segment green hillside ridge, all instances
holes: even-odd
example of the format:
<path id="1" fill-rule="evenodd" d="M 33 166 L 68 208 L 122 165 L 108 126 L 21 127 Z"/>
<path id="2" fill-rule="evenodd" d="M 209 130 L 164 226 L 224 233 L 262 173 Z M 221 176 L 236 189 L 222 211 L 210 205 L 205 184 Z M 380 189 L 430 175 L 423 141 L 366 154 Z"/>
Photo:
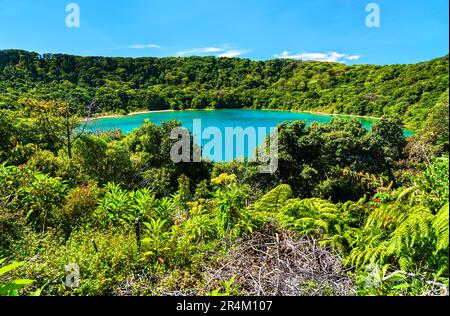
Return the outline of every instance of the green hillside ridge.
<path id="1" fill-rule="evenodd" d="M 333 63 L 279 59 L 264 61 L 253 61 L 248 59 L 207 57 L 129 58 L 101 57 L 85 57 L 57 54 L 40 54 L 18 50 L 1 50 L 0 55 L 0 108 L 18 108 L 21 99 L 28 97 L 46 99 L 70 99 L 84 104 L 94 99 L 96 113 L 127 113 L 138 110 L 233 108 L 278 109 L 373 116 L 400 115 L 409 129 L 421 129 L 430 111 L 447 92 L 449 81 L 449 55 L 429 61 L 413 64 L 380 66 L 376 65 L 348 65 Z"/>

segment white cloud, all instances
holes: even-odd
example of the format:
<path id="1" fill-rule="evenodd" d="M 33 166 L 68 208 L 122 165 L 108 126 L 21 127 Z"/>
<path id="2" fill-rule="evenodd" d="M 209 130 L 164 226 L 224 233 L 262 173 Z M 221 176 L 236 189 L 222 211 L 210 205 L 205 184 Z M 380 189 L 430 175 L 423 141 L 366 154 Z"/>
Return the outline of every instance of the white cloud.
<path id="1" fill-rule="evenodd" d="M 182 56 L 200 54 L 215 53 L 224 52 L 225 50 L 224 48 L 214 47 L 205 47 L 203 48 L 195 48 L 178 52 L 177 55 Z"/>
<path id="2" fill-rule="evenodd" d="M 250 52 L 247 50 L 229 50 L 217 56 L 220 57 L 224 57 L 228 58 L 239 57 L 239 56 Z"/>
<path id="3" fill-rule="evenodd" d="M 124 47 L 126 48 L 135 49 L 139 49 L 156 48 L 160 48 L 160 46 L 159 45 L 151 44 L 136 44 L 135 45 L 131 45 Z"/>
<path id="4" fill-rule="evenodd" d="M 360 59 L 361 56 L 359 55 L 353 55 L 351 56 L 347 56 L 346 59 L 353 61 L 355 61 L 359 59 Z"/>
<path id="5" fill-rule="evenodd" d="M 183 56 L 202 55 L 210 55 L 220 57 L 226 57 L 228 58 L 239 57 L 239 56 L 250 52 L 251 51 L 228 46 L 227 44 L 222 46 L 217 46 L 198 48 L 189 49 L 178 52 L 177 55 L 183 57 Z"/>
<path id="6" fill-rule="evenodd" d="M 317 61 L 328 62 L 332 62 L 345 63 L 346 61 L 345 59 L 353 61 L 358 59 L 362 56 L 356 55 L 349 55 L 341 53 L 336 52 L 318 53 L 307 53 L 305 52 L 296 54 L 292 54 L 288 51 L 284 51 L 284 52 L 280 54 L 274 55 L 275 58 L 286 59 L 312 60 Z"/>

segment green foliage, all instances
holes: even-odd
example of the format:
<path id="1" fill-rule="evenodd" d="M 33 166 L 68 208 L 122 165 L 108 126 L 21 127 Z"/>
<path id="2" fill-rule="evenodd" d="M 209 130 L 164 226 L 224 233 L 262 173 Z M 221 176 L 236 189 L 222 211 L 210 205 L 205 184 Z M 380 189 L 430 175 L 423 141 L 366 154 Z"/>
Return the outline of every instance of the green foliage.
<path id="1" fill-rule="evenodd" d="M 435 232 L 437 240 L 436 243 L 436 251 L 448 249 L 449 245 L 449 203 L 441 208 L 434 218 L 432 224 L 433 231 Z"/>
<path id="2" fill-rule="evenodd" d="M 279 182 L 289 184 L 296 196 L 308 198 L 313 196 L 318 196 L 335 201 L 357 200 L 364 194 L 373 194 L 375 190 L 388 184 L 394 180 L 394 171 L 397 167 L 395 163 L 401 158 L 406 142 L 401 121 L 391 118 L 384 118 L 375 124 L 372 131 L 365 130 L 359 121 L 336 119 L 329 124 L 323 125 L 314 123 L 307 127 L 304 122 L 283 123 L 279 127 L 279 167 L 274 176 Z"/>
<path id="3" fill-rule="evenodd" d="M 401 119 L 397 118 L 384 118 L 373 126 L 371 132 L 368 136 L 367 142 L 369 149 L 373 154 L 373 160 L 372 162 L 376 168 L 382 171 L 386 171 L 389 179 L 389 181 L 394 181 L 392 170 L 394 162 L 399 160 L 401 157 L 406 144 L 406 140 L 403 134 L 403 124 Z"/>
<path id="4" fill-rule="evenodd" d="M 358 295 L 362 296 L 373 295 L 382 296 L 415 296 L 446 295 L 449 281 L 441 283 L 435 281 L 444 281 L 440 279 L 434 281 L 428 281 L 419 275 L 415 275 L 410 273 L 406 273 L 402 271 L 396 271 L 389 273 L 390 265 L 379 267 L 376 265 L 369 265 L 357 276 Z"/>
<path id="5" fill-rule="evenodd" d="M 449 152 L 449 89 L 443 93 L 437 102 L 430 111 L 424 124 L 422 133 L 428 138 L 430 138 L 433 144 L 437 146 L 438 154 L 447 153 Z"/>
<path id="6" fill-rule="evenodd" d="M 359 266 L 377 262 L 394 264 L 401 269 L 415 273 L 422 270 L 430 271 L 435 275 L 448 274 L 448 214 L 444 214 L 448 211 L 448 182 L 443 182 L 442 186 L 436 185 L 436 192 L 430 192 L 428 186 L 430 179 L 436 179 L 442 170 L 448 168 L 448 159 L 437 161 L 428 167 L 418 182 L 427 184 L 422 186 L 402 189 L 393 192 L 393 199 L 375 207 L 371 212 L 361 233 L 361 237 L 357 239 L 348 259 L 350 263 Z"/>
<path id="7" fill-rule="evenodd" d="M 1 265 L 6 261 L 6 257 L 0 260 L 0 296 L 18 296 L 19 294 L 18 290 L 27 286 L 33 283 L 33 280 L 21 279 L 15 280 L 7 284 L 3 284 L 2 279 L 9 272 L 23 266 L 26 262 L 19 262 L 13 263 L 6 265 Z"/>
<path id="8" fill-rule="evenodd" d="M 222 174 L 218 178 L 212 179 L 212 183 L 216 185 L 216 190 L 213 194 L 213 197 L 216 203 L 214 213 L 217 219 L 218 228 L 220 238 L 230 234 L 235 235 L 240 235 L 240 230 L 239 226 L 234 226 L 240 221 L 245 224 L 246 219 L 246 215 L 241 213 L 241 211 L 245 206 L 246 199 L 248 195 L 249 187 L 238 183 L 235 175 Z"/>
<path id="9" fill-rule="evenodd" d="M 28 157 L 34 153 L 37 148 L 42 147 L 53 150 L 57 150 L 59 148 L 55 141 L 49 139 L 46 133 L 38 126 L 34 120 L 28 119 L 17 120 L 18 112 L 14 111 L 0 109 L 0 163 L 5 161 L 19 165 L 25 163 Z"/>
<path id="10" fill-rule="evenodd" d="M 71 236 L 66 240 L 56 234 L 50 234 L 40 241 L 39 253 L 33 254 L 34 260 L 30 262 L 27 268 L 28 275 L 36 281 L 35 287 L 40 288 L 45 285 L 42 295 L 81 295 L 85 296 L 106 295 L 112 295 L 126 277 L 138 269 L 144 269 L 138 253 L 137 246 L 132 233 L 125 231 L 119 233 L 106 230 L 91 229 L 87 228 L 72 232 Z M 65 267 L 71 264 L 75 264 L 79 267 L 80 281 L 79 287 L 72 287 L 65 285 L 69 274 Z"/>
<path id="11" fill-rule="evenodd" d="M 64 214 L 71 226 L 77 226 L 90 221 L 92 217 L 97 206 L 98 200 L 98 189 L 95 185 L 87 184 L 88 185 L 83 185 L 72 190 L 67 194 L 66 203 L 64 207 Z"/>
<path id="12" fill-rule="evenodd" d="M 18 192 L 18 196 L 17 205 L 24 210 L 29 210 L 25 218 L 36 227 L 41 227 L 43 232 L 45 232 L 47 221 L 50 218 L 56 216 L 55 211 L 63 205 L 64 201 L 64 197 L 67 191 L 66 185 L 57 178 L 52 178 L 46 175 L 40 174 L 36 174 L 31 181 L 30 185 L 20 188 Z"/>
<path id="13" fill-rule="evenodd" d="M 186 212 L 188 208 L 187 203 L 191 200 L 192 196 L 190 186 L 190 179 L 184 175 L 183 175 L 178 178 L 178 189 L 174 196 L 175 203 L 176 203 L 179 209 L 179 212 Z"/>
<path id="14" fill-rule="evenodd" d="M 195 191 L 194 198 L 195 200 L 204 199 L 208 198 L 210 195 L 209 185 L 207 180 L 202 180 L 197 186 Z"/>
<path id="15" fill-rule="evenodd" d="M 156 205 L 154 194 L 147 189 L 143 189 L 135 191 L 128 191 L 124 190 L 118 185 L 110 183 L 105 188 L 106 192 L 104 196 L 100 201 L 99 206 L 96 211 L 96 213 L 101 224 L 105 226 L 111 225 L 129 225 L 133 224 L 136 218 L 144 221 L 154 216 Z"/>
<path id="16" fill-rule="evenodd" d="M 158 257 L 169 250 L 171 249 L 166 245 L 168 240 L 170 236 L 170 233 L 164 229 L 165 224 L 166 224 L 165 220 L 151 218 L 149 222 L 144 222 L 146 229 L 146 235 L 148 236 L 141 241 L 146 245 L 146 249 L 150 249 L 144 255 L 150 256 L 154 256 Z"/>
<path id="17" fill-rule="evenodd" d="M 449 161 L 448 157 L 444 157 L 439 159 L 435 159 L 427 168 L 423 174 L 418 180 L 418 184 L 424 193 L 426 194 L 425 199 L 427 206 L 432 209 L 437 210 L 441 208 L 449 199 Z"/>
<path id="18" fill-rule="evenodd" d="M 132 175 L 132 163 L 130 159 L 130 153 L 127 147 L 123 144 L 112 140 L 106 135 L 97 136 L 93 135 L 84 135 L 74 146 L 74 160 L 80 164 L 83 173 L 95 179 L 101 184 L 105 184 L 109 182 L 124 183 L 128 183 Z"/>
<path id="19" fill-rule="evenodd" d="M 285 184 L 286 185 L 281 185 L 272 190 L 262 197 L 254 206 L 254 210 L 257 212 L 265 211 L 270 212 L 275 212 L 280 211 L 283 206 L 284 206 L 286 201 L 292 196 L 292 191 L 290 186 Z"/>
<path id="20" fill-rule="evenodd" d="M 258 223 L 275 221 L 281 226 L 319 239 L 319 244 L 330 247 L 344 256 L 344 262 L 358 269 L 361 278 L 368 277 L 362 271 L 367 264 L 376 265 L 384 265 L 383 277 L 377 279 L 381 285 L 369 291 L 363 286 L 360 294 L 369 294 L 388 295 L 389 293 L 417 295 L 430 287 L 426 280 L 448 276 L 448 159 L 436 159 L 415 182 L 420 185 L 393 190 L 379 191 L 367 204 L 364 198 L 355 203 L 350 201 L 343 204 L 334 204 L 328 201 L 315 198 L 309 199 L 289 199 L 292 193 L 289 186 L 281 185 L 268 193 L 251 207 L 253 211 L 252 218 Z M 404 277 L 405 282 L 397 282 L 390 278 L 384 279 L 389 270 L 400 269 L 403 276 L 408 273 L 412 275 L 420 274 L 420 277 Z"/>
<path id="21" fill-rule="evenodd" d="M 65 198 L 68 188 L 66 183 L 59 178 L 53 178 L 47 175 L 33 172 L 27 168 L 9 167 L 4 166 L 0 166 L 0 184 L 3 188 L 0 194 L 0 201 L 4 203 L 8 208 L 12 208 L 21 213 L 26 221 L 32 224 L 35 229 L 40 230 L 43 234 L 48 225 L 57 225 L 58 219 L 61 215 L 60 212 L 61 208 L 64 204 Z"/>
<path id="22" fill-rule="evenodd" d="M 230 280 L 221 282 L 222 287 L 212 291 L 207 294 L 209 296 L 214 296 L 218 297 L 225 296 L 235 296 L 239 295 L 240 291 L 239 290 L 239 286 L 234 284 L 235 282 L 235 277 L 232 277 Z"/>

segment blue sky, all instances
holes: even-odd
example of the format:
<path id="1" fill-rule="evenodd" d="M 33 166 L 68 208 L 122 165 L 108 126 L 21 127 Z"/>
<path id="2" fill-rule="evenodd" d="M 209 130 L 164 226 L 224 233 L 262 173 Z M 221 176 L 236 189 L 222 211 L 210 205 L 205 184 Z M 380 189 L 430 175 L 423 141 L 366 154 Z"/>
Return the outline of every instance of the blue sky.
<path id="1" fill-rule="evenodd" d="M 297 0 L 135 0 L 121 1 L 99 0 L 0 0 L 0 49 L 16 48 L 40 52 L 65 53 L 81 55 L 128 56 L 134 57 L 147 56 L 163 57 L 168 56 L 211 55 L 232 57 L 236 56 L 258 60 L 281 58 L 313 59 L 344 62 L 348 64 L 359 63 L 381 64 L 412 63 L 447 55 L 449 30 L 448 0 Z M 66 5 L 72 2 L 77 3 L 80 9 L 80 28 L 70 28 L 66 26 Z M 370 28 L 366 26 L 366 5 L 372 2 L 378 4 L 380 9 L 380 28 Z"/>

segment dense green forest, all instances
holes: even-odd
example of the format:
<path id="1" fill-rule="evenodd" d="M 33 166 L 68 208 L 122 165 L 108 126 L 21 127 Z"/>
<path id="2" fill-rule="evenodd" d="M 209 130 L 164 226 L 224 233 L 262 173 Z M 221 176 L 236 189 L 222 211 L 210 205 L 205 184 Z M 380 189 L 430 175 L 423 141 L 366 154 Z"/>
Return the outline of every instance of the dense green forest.
<path id="1" fill-rule="evenodd" d="M 190 58 L 137 59 L 77 57 L 62 55 L 40 55 L 19 51 L 2 51 L 0 57 L 0 185 L 0 295 L 449 295 L 449 132 L 448 57 L 414 65 L 377 66 L 363 65 L 351 67 L 339 64 L 278 60 L 259 62 L 242 59 Z M 180 123 L 173 121 L 157 125 L 149 122 L 125 136 L 121 131 L 81 134 L 74 129 L 83 124 L 77 117 L 93 100 L 98 113 L 140 109 L 228 107 L 282 108 L 384 116 L 368 131 L 359 121 L 335 119 L 329 124 L 294 122 L 279 125 L 279 168 L 274 174 L 260 174 L 256 164 L 243 162 L 223 163 L 174 163 L 170 158 L 170 149 L 176 140 L 170 139 L 170 131 Z M 405 123 L 416 127 L 417 135 L 407 138 L 403 135 Z"/>
<path id="2" fill-rule="evenodd" d="M 0 54 L 0 108 L 18 108 L 21 98 L 28 97 L 50 99 L 69 99 L 84 103 L 94 100 L 96 113 L 112 112 L 125 114 L 133 110 L 227 108 L 239 108 L 309 110 L 331 113 L 364 115 L 381 117 L 385 115 L 399 114 L 409 128 L 419 128 L 426 119 L 429 111 L 447 89 L 449 81 L 448 71 L 449 63 L 448 56 L 412 65 L 395 65 L 385 66 L 363 65 L 347 66 L 343 64 L 288 60 L 252 61 L 248 59 L 203 57 L 171 58 L 127 58 L 81 57 L 57 54 L 40 55 L 36 53 L 14 50 L 2 50 Z"/>

